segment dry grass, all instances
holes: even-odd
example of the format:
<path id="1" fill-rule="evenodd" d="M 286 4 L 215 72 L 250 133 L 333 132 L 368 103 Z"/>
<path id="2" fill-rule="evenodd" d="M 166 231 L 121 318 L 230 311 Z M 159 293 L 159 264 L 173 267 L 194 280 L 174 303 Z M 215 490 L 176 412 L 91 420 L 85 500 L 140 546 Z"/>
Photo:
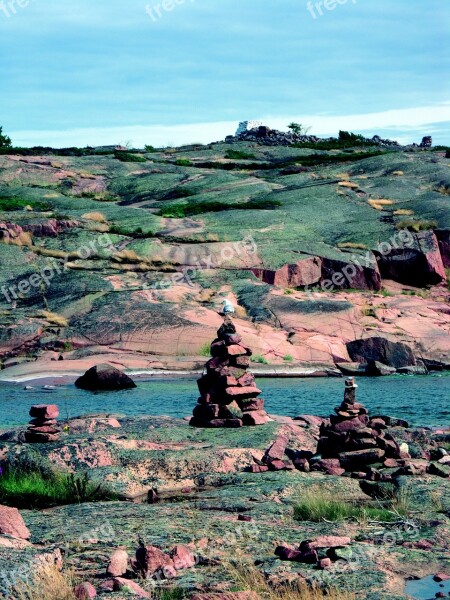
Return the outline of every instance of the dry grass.
<path id="1" fill-rule="evenodd" d="M 18 600 L 77 600 L 73 591 L 74 583 L 72 573 L 62 573 L 54 565 L 49 565 L 41 568 L 36 572 L 32 576 L 29 580 L 17 583 L 14 589 L 14 597 Z"/>
<path id="2" fill-rule="evenodd" d="M 89 231 L 93 231 L 101 233 L 104 233 L 109 232 L 110 229 L 108 224 L 104 223 L 97 223 L 93 222 L 88 224 L 88 229 Z"/>
<path id="3" fill-rule="evenodd" d="M 96 222 L 101 223 L 106 223 L 107 221 L 106 216 L 99 212 L 93 212 L 89 213 L 86 213 L 81 217 L 87 220 Z"/>
<path id="4" fill-rule="evenodd" d="M 342 592 L 333 588 L 324 590 L 317 586 L 310 587 L 305 581 L 300 579 L 284 585 L 280 585 L 273 587 L 268 583 L 264 576 L 253 564 L 242 559 L 238 562 L 228 563 L 227 569 L 237 587 L 242 590 L 254 592 L 258 594 L 265 600 L 321 600 L 326 597 L 329 600 L 356 600 L 356 596 L 352 593 Z"/>
<path id="5" fill-rule="evenodd" d="M 393 212 L 393 214 L 396 216 L 410 216 L 414 214 L 414 211 L 409 209 L 398 209 Z"/>
<path id="6" fill-rule="evenodd" d="M 338 186 L 347 188 L 352 189 L 358 189 L 359 187 L 360 186 L 356 183 L 348 181 L 340 181 L 338 184 Z"/>
<path id="7" fill-rule="evenodd" d="M 341 248 L 346 249 L 344 248 L 353 249 L 359 249 L 363 250 L 368 249 L 366 245 L 361 243 L 347 242 L 342 242 L 344 243 L 339 243 L 337 244 L 338 248 Z"/>
<path id="8" fill-rule="evenodd" d="M 135 251 L 131 250 L 126 250 L 126 249 L 116 253 L 111 257 L 113 261 L 121 263 L 123 262 L 132 263 L 147 263 L 147 261 L 142 257 L 138 255 Z"/>
<path id="9" fill-rule="evenodd" d="M 33 244 L 32 239 L 31 233 L 23 231 L 15 238 L 5 238 L 4 243 L 8 244 L 9 245 L 14 245 L 23 247 L 24 246 L 31 248 Z"/>
<path id="10" fill-rule="evenodd" d="M 369 199 L 368 202 L 370 206 L 376 210 L 383 210 L 383 207 L 393 205 L 394 201 L 393 200 L 385 199 Z"/>
<path id="11" fill-rule="evenodd" d="M 400 221 L 396 224 L 397 230 L 407 229 L 410 231 L 418 233 L 420 231 L 425 231 L 435 229 L 438 225 L 437 221 L 431 220 L 422 220 L 407 219 Z"/>
<path id="12" fill-rule="evenodd" d="M 36 314 L 35 317 L 44 319 L 50 324 L 55 325 L 61 327 L 67 327 L 68 323 L 67 319 L 61 315 L 48 311 L 43 310 Z"/>

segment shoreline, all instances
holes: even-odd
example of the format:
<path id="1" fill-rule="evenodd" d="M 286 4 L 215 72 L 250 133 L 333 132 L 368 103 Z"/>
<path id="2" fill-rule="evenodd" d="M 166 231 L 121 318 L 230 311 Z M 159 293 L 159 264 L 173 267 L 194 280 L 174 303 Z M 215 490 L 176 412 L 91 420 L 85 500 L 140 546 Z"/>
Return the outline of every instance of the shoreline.
<path id="1" fill-rule="evenodd" d="M 58 361 L 44 360 L 32 361 L 8 367 L 0 372 L 0 383 L 27 383 L 49 381 L 56 383 L 72 383 L 89 369 L 98 364 L 107 363 L 121 370 L 131 377 L 139 381 L 160 378 L 199 377 L 204 369 L 203 360 L 199 358 L 187 359 L 180 357 L 176 357 L 167 362 L 167 366 L 161 361 L 151 361 L 142 357 L 114 354 L 93 356 L 83 359 Z M 322 364 L 300 365 L 261 365 L 256 363 L 251 366 L 251 370 L 257 378 L 294 378 L 343 377 L 342 373 L 334 365 Z"/>

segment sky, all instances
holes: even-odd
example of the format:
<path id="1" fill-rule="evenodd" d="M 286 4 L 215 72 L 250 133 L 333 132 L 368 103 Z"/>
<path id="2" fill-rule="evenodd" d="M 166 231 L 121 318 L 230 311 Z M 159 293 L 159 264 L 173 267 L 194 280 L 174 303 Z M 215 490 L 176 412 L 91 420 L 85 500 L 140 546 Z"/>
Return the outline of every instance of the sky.
<path id="1" fill-rule="evenodd" d="M 240 120 L 255 119 L 284 131 L 291 121 L 304 123 L 318 136 L 337 135 L 339 129 L 397 139 L 403 143 L 420 142 L 423 135 L 433 135 L 434 143 L 450 145 L 450 1 L 444 0 L 200 0 L 0 0 L 0 124 L 16 145 L 91 146 L 107 144 L 153 145 L 158 146 L 217 141 L 234 132 Z"/>

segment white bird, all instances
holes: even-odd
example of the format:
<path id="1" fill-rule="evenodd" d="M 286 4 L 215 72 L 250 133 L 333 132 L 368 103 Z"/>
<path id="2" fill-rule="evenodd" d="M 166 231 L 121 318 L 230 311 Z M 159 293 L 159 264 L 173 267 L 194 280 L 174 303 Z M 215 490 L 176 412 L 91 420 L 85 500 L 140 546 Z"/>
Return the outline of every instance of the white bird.
<path id="1" fill-rule="evenodd" d="M 235 313 L 235 309 L 233 305 L 229 300 L 225 299 L 223 301 L 223 306 L 222 313 L 225 315 L 233 314 Z"/>

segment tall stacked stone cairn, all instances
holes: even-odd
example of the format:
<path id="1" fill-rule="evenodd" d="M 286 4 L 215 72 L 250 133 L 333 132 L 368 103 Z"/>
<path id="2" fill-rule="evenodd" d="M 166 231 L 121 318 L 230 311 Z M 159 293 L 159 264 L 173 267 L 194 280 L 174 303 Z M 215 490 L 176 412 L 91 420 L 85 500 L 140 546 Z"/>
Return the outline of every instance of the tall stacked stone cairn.
<path id="1" fill-rule="evenodd" d="M 32 406 L 29 413 L 31 417 L 33 417 L 27 430 L 25 433 L 25 441 L 28 443 L 45 443 L 58 441 L 60 436 L 61 431 L 57 424 L 57 418 L 59 415 L 59 410 L 57 405 L 46 405 L 36 405 Z"/>
<path id="2" fill-rule="evenodd" d="M 367 409 L 361 404 L 356 402 L 356 392 L 357 386 L 353 378 L 348 378 L 345 382 L 344 402 L 334 409 L 336 414 L 332 414 L 321 426 L 317 453 L 321 455 L 321 466 L 326 467 L 334 474 L 342 474 L 347 471 L 366 473 L 375 467 L 384 464 L 390 459 L 398 460 L 408 458 L 390 434 L 383 432 L 387 427 L 385 421 L 379 418 L 370 419 Z"/>
<path id="3" fill-rule="evenodd" d="M 264 425 L 269 419 L 264 409 L 264 400 L 258 397 L 261 392 L 256 386 L 254 375 L 247 371 L 250 364 L 251 349 L 243 345 L 241 336 L 237 334 L 235 326 L 231 318 L 226 316 L 223 324 L 218 330 L 217 337 L 211 344 L 211 358 L 206 364 L 206 372 L 198 381 L 199 390 L 201 394 L 190 421 L 190 426 L 214 428 Z"/>

